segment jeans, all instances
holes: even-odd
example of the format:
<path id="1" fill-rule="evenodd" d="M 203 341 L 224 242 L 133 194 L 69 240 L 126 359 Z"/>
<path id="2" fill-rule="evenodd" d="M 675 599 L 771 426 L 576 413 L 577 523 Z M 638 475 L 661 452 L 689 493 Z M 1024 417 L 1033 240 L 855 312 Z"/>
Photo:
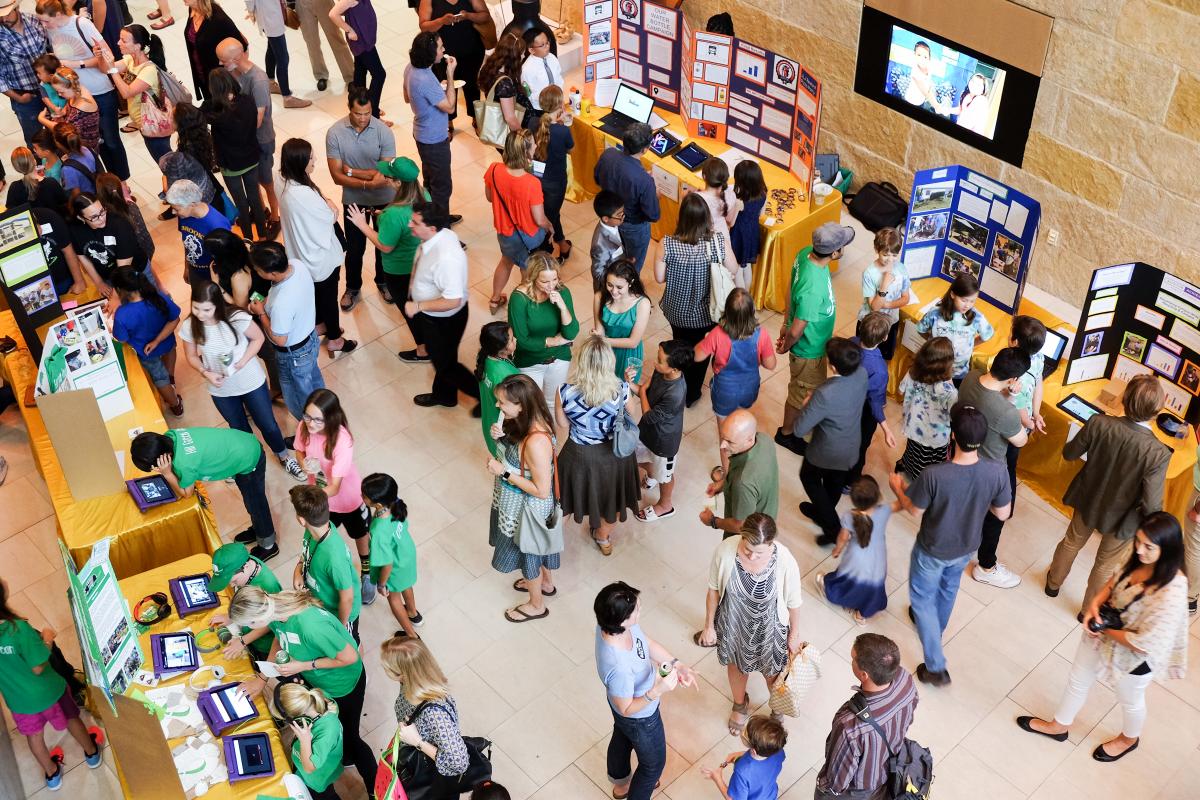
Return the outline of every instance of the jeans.
<path id="1" fill-rule="evenodd" d="M 422 345 L 424 341 L 420 326 L 414 322 L 414 317 L 409 315 L 405 309 L 406 302 L 408 298 L 411 279 L 411 273 L 406 275 L 384 273 L 385 284 L 396 305 L 404 318 L 416 345 Z"/>
<path id="2" fill-rule="evenodd" d="M 255 532 L 258 545 L 268 549 L 276 545 L 276 534 L 265 490 L 265 453 L 260 453 L 258 464 L 251 472 L 234 476 L 234 480 L 242 496 L 244 505 L 250 517 L 252 526 Z"/>
<path id="3" fill-rule="evenodd" d="M 630 780 L 631 764 L 631 753 L 637 753 L 638 767 L 633 773 L 628 795 L 629 800 L 650 800 L 656 784 L 665 769 L 666 759 L 665 731 L 660 712 L 657 708 L 652 715 L 642 718 L 628 718 L 613 712 L 614 726 L 607 752 L 607 772 L 610 781 L 618 786 Z"/>
<path id="4" fill-rule="evenodd" d="M 33 135 L 43 127 L 38 119 L 38 115 L 44 107 L 39 93 L 34 90 L 32 99 L 28 102 L 22 103 L 10 98 L 10 105 L 20 125 L 26 146 L 31 146 L 30 142 Z"/>
<path id="5" fill-rule="evenodd" d="M 1060 705 L 1054 715 L 1054 721 L 1070 726 L 1085 703 L 1090 689 L 1099 676 L 1104 665 L 1099 651 L 1087 635 L 1080 633 L 1080 640 Z M 1141 675 L 1123 674 L 1116 682 L 1115 688 L 1118 702 L 1122 711 L 1121 734 L 1131 738 L 1140 737 L 1146 716 L 1145 692 L 1154 675 L 1148 671 Z"/>
<path id="6" fill-rule="evenodd" d="M 267 52 L 265 58 L 264 68 L 269 78 L 277 80 L 282 97 L 287 97 L 291 95 L 288 72 L 289 58 L 285 34 L 273 37 L 267 37 Z"/>
<path id="7" fill-rule="evenodd" d="M 433 144 L 416 143 L 418 154 L 420 159 L 424 185 L 430 195 L 431 201 L 439 211 L 448 215 L 453 184 L 451 170 L 451 151 L 449 137 L 441 142 Z"/>
<path id="8" fill-rule="evenodd" d="M 640 272 L 647 254 L 651 237 L 651 222 L 635 223 L 624 222 L 619 227 L 619 233 L 622 243 L 625 257 L 633 259 L 635 271 Z"/>
<path id="9" fill-rule="evenodd" d="M 349 205 L 344 205 L 343 227 L 346 240 L 345 266 L 346 280 L 346 290 L 357 292 L 362 288 L 363 261 L 368 238 L 349 220 Z M 378 229 L 378 213 L 385 209 L 387 205 L 358 205 L 366 212 L 373 228 Z M 376 247 L 375 252 L 375 281 L 377 285 L 382 285 L 384 281 L 382 265 L 382 252 Z"/>
<path id="10" fill-rule="evenodd" d="M 564 241 L 565 237 L 561 221 L 561 209 L 564 203 L 566 188 L 565 184 L 560 184 L 553 182 L 543 182 L 544 210 L 546 216 L 553 226 L 553 242 L 560 243 Z"/>
<path id="11" fill-rule="evenodd" d="M 100 127 L 101 141 L 99 150 L 107 171 L 111 172 L 124 181 L 130 177 L 130 173 L 127 155 L 120 136 L 120 125 L 118 119 L 118 105 L 117 94 L 115 90 L 94 95 L 100 115 Z"/>
<path id="12" fill-rule="evenodd" d="M 928 671 L 941 672 L 947 668 L 942 648 L 942 636 L 949 620 L 959 588 L 961 576 L 971 557 L 971 553 L 949 560 L 937 559 L 922 549 L 919 544 L 915 544 L 911 553 L 909 584 L 910 602 L 924 654 L 924 662 Z"/>
<path id="13" fill-rule="evenodd" d="M 851 485 L 861 477 L 865 466 L 866 455 L 878 426 L 868 402 L 864 404 L 860 422 L 860 442 L 858 459 L 848 473 L 846 479 L 846 485 Z"/>
<path id="14" fill-rule="evenodd" d="M 364 53 L 354 56 L 353 61 L 354 66 L 353 83 L 366 88 L 372 105 L 372 113 L 377 119 L 380 115 L 380 108 L 383 85 L 386 79 L 386 73 L 377 49 L 373 47 Z M 368 73 L 370 77 L 370 85 L 366 84 Z"/>
<path id="15" fill-rule="evenodd" d="M 476 399 L 480 397 L 478 384 L 473 375 L 458 359 L 458 352 L 468 318 L 468 307 L 464 307 L 449 317 L 436 317 L 420 312 L 415 319 L 421 329 L 435 374 L 431 392 L 439 403 L 456 405 L 459 391 Z"/>
<path id="16" fill-rule="evenodd" d="M 318 355 L 320 348 L 318 337 L 312 332 L 301 347 L 289 352 L 276 349 L 276 356 L 279 372 L 280 388 L 289 411 L 296 420 L 301 420 L 308 396 L 315 390 L 325 386 L 318 364 Z"/>
<path id="17" fill-rule="evenodd" d="M 224 182 L 238 210 L 238 223 L 243 238 L 254 238 L 251 226 L 251 221 L 256 226 L 259 238 L 266 238 L 266 216 L 257 179 L 258 173 L 257 166 L 237 175 L 222 175 Z"/>
<path id="18" fill-rule="evenodd" d="M 559 388 L 566 380 L 569 372 L 570 364 L 568 360 L 557 359 L 551 362 L 520 368 L 520 373 L 529 377 L 541 388 L 547 404 L 547 408 L 553 413 Z"/>
<path id="19" fill-rule="evenodd" d="M 997 564 L 997 550 L 1004 523 L 988 510 L 982 525 L 982 537 L 978 552 L 978 561 L 980 568 L 991 569 Z M 1020 449 L 1009 443 L 1006 453 L 1006 463 L 1010 484 L 1013 508 L 1015 509 L 1016 491 L 1016 467 Z"/>
<path id="20" fill-rule="evenodd" d="M 143 136 L 143 141 L 147 150 L 156 164 L 162 156 L 172 151 L 170 136 L 158 137 L 153 137 Z"/>
<path id="21" fill-rule="evenodd" d="M 342 337 L 343 332 L 340 326 L 340 309 L 338 297 L 338 289 L 341 267 L 333 270 L 326 279 L 314 283 L 315 307 L 315 317 L 317 325 L 324 325 L 326 340 L 335 340 Z"/>
<path id="22" fill-rule="evenodd" d="M 342 725 L 343 741 L 343 764 L 351 764 L 356 767 L 369 792 L 373 793 L 377 769 L 377 757 L 370 746 L 361 739 L 360 728 L 366 685 L 366 672 L 365 667 L 353 689 L 347 695 L 335 698 L 338 708 L 338 717 Z"/>
<path id="23" fill-rule="evenodd" d="M 813 517 L 825 536 L 836 536 L 842 526 L 836 508 L 850 470 L 839 470 L 819 467 L 812 464 L 806 456 L 802 463 L 799 473 L 800 480 L 813 506 Z"/>
<path id="24" fill-rule="evenodd" d="M 711 358 L 700 362 L 689 362 L 683 369 L 686 388 L 686 404 L 689 408 L 701 397 L 704 379 L 708 369 Z M 702 328 L 680 328 L 671 323 L 672 338 L 683 342 L 692 347 L 699 343 L 714 326 L 710 325 Z"/>
<path id="25" fill-rule="evenodd" d="M 278 455 L 287 453 L 283 435 L 276 419 L 273 414 L 270 393 L 265 382 L 256 389 L 243 395 L 219 397 L 214 395 L 211 399 L 223 419 L 228 423 L 230 428 L 250 433 L 251 429 L 248 419 L 252 418 L 267 445 L 273 454 Z"/>

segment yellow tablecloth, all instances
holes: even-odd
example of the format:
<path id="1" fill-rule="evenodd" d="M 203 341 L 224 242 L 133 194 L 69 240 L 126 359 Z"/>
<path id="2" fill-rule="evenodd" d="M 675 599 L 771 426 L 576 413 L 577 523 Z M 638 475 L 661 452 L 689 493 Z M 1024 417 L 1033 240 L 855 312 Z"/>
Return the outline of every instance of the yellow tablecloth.
<path id="1" fill-rule="evenodd" d="M 1070 482 L 1082 467 L 1083 461 L 1066 461 L 1061 454 L 1071 423 L 1077 421 L 1056 406 L 1063 398 L 1074 393 L 1095 404 L 1106 381 L 1099 380 L 1063 386 L 1062 381 L 1066 371 L 1065 356 L 1060 367 L 1044 381 L 1042 413 L 1046 423 L 1046 433 L 1034 433 L 1021 453 L 1018 463 L 1019 480 L 1068 517 L 1073 511 L 1062 503 L 1062 498 Z M 1196 463 L 1195 439 L 1191 436 L 1184 439 L 1170 439 L 1154 426 L 1155 434 L 1173 450 L 1164 495 L 1164 509 L 1184 520 L 1193 495 L 1192 469 Z M 996 353 L 1007 346 L 1010 340 L 1012 316 L 980 298 L 975 309 L 984 314 L 995 330 L 995 336 L 974 349 L 970 365 L 974 369 L 987 369 Z M 919 309 L 945 293 L 950 284 L 937 277 L 914 281 L 913 286 L 919 301 L 901 309 L 901 323 L 919 321 Z M 889 393 L 898 397 L 899 383 L 912 365 L 914 353 L 899 343 L 889 367 Z M 1075 324 L 1066 322 L 1030 300 L 1022 299 L 1018 312 L 1039 319 L 1050 329 L 1062 328 L 1075 333 Z"/>
<path id="2" fill-rule="evenodd" d="M 277 730 L 261 697 L 254 701 L 261 716 L 229 731 L 229 735 L 264 732 L 271 740 L 276 772 L 273 777 L 213 786 L 205 796 L 205 800 L 253 800 L 260 794 L 284 797 L 287 793 L 282 786 L 282 777 L 292 771 Z M 168 582 L 171 578 L 210 571 L 211 559 L 204 555 L 194 555 L 119 581 L 120 589 L 132 608 L 142 598 L 154 592 L 169 592 Z M 139 642 L 146 659 L 146 669 L 151 669 L 149 639 L 151 633 L 167 633 L 191 629 L 195 633 L 205 628 L 209 619 L 218 610 L 214 609 L 181 620 L 174 611 L 169 618 L 155 625 L 140 637 Z M 223 659 L 220 650 L 200 656 L 206 665 L 221 665 L 226 671 L 226 682 L 244 680 L 253 677 L 254 673 L 248 656 L 234 661 Z M 114 750 L 114 757 L 126 796 L 131 796 L 122 770 L 170 768 L 170 765 L 121 764 L 121 753 Z M 162 681 L 159 686 L 183 685 L 188 680 L 186 675 Z M 233 592 L 227 590 L 221 593 L 222 609 L 226 611 Z M 182 738 L 167 742 L 172 747 L 180 743 Z"/>
<path id="3" fill-rule="evenodd" d="M 11 384 L 27 429 L 34 460 L 46 484 L 55 513 L 59 534 L 79 567 L 85 563 L 95 542 L 111 536 L 110 559 L 117 578 L 127 577 L 193 554 L 211 554 L 221 543 L 215 519 L 204 503 L 203 486 L 199 486 L 195 496 L 141 512 L 127 492 L 76 502 L 72 496 L 38 408 L 24 405 L 26 390 L 36 382 L 37 368 L 10 311 L 0 312 L 0 335 L 12 336 L 20 347 L 2 359 L 4 376 Z M 107 428 L 114 450 L 125 451 L 126 479 L 140 475 L 128 455 L 130 428 L 161 432 L 167 430 L 155 392 L 134 353 L 125 347 L 125 358 L 134 410 L 109 420 Z"/>
<path id="4" fill-rule="evenodd" d="M 752 294 L 758 306 L 781 312 L 785 311 L 790 288 L 791 270 L 796 254 L 811 243 L 812 231 L 822 223 L 840 221 L 841 194 L 834 190 L 821 205 L 810 198 L 784 213 L 779 221 L 770 228 L 762 227 L 763 241 L 758 265 L 754 270 Z M 588 200 L 601 190 L 593 178 L 594 167 L 603 151 L 618 140 L 594 126 L 610 109 L 592 106 L 587 113 L 575 118 L 572 131 L 575 146 L 571 154 L 573 176 L 567 197 L 577 202 Z M 689 171 L 671 157 L 661 158 L 647 151 L 642 157 L 643 166 L 660 166 L 680 181 L 680 199 L 686 186 L 699 190 L 703 184 L 699 174 Z M 688 136 L 679 115 L 659 109 L 658 114 L 666 119 L 671 133 L 685 142 L 694 141 L 711 154 L 723 153 L 732 146 L 709 139 Z M 652 237 L 657 240 L 674 231 L 678 219 L 679 199 L 660 195 L 660 219 L 652 225 Z M 759 160 L 769 189 L 803 189 L 789 172 L 767 162 Z M 837 261 L 830 268 L 836 272 Z"/>

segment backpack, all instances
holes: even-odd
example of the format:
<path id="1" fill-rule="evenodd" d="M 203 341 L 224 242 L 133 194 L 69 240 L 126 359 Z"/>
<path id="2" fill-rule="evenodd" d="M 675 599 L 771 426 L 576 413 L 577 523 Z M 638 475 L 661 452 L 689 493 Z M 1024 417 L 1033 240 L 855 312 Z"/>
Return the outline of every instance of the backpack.
<path id="1" fill-rule="evenodd" d="M 927 800 L 930 796 L 931 786 L 934 778 L 932 754 L 929 750 L 911 739 L 904 738 L 897 750 L 893 751 L 883 730 L 871 715 L 864 697 L 860 691 L 851 699 L 850 706 L 858 718 L 868 723 L 882 738 L 889 754 L 886 764 L 887 781 L 883 788 L 885 800 Z"/>
<path id="2" fill-rule="evenodd" d="M 903 198 L 895 186 L 888 182 L 868 182 L 856 193 L 845 194 L 842 201 L 847 204 L 850 214 L 861 222 L 870 231 L 874 233 L 886 227 L 897 227 L 906 220 L 909 202 Z"/>

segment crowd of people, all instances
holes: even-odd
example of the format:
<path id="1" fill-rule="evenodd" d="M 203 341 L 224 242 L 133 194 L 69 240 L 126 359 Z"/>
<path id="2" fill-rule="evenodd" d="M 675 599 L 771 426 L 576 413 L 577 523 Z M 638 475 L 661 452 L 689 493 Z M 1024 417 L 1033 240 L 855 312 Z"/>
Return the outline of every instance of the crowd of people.
<path id="1" fill-rule="evenodd" d="M 358 472 L 354 423 L 317 365 L 321 347 L 338 358 L 357 349 L 340 322 L 359 305 L 366 277 L 401 314 L 414 344 L 397 358 L 432 367 L 431 388 L 413 395 L 417 407 L 456 407 L 464 396 L 481 422 L 481 460 L 494 483 L 488 533 L 493 570 L 511 576 L 523 602 L 497 612 L 514 625 L 550 616 L 572 517 L 605 557 L 623 546 L 629 523 L 648 526 L 677 514 L 675 482 L 686 412 L 708 389 L 720 440 L 696 522 L 719 531 L 693 644 L 715 649 L 733 698 L 726 726 L 747 748 L 704 770 L 725 798 L 775 798 L 788 737 L 780 715 L 753 714 L 746 683 L 755 672 L 772 688 L 805 647 L 800 565 L 779 534 L 807 519 L 838 567 L 815 576 L 818 592 L 864 627 L 886 607 L 888 518 L 907 513 L 919 521 L 907 576 L 911 617 L 924 653 L 914 678 L 932 688 L 952 682 L 942 643 L 963 573 L 997 590 L 1021 582 L 997 555 L 1015 500 L 1020 448 L 1041 431 L 1044 325 L 1030 316 L 1013 318 L 1009 343 L 985 366 L 972 353 L 993 335 L 973 277 L 961 273 L 916 328 L 925 338 L 900 386 L 899 431 L 889 422 L 887 388 L 902 307 L 914 299 L 895 228 L 876 233 L 853 338 L 833 336 L 838 313 L 829 269 L 855 238 L 855 228 L 824 223 L 795 258 L 786 310 L 777 336 L 762 327 L 751 292 L 766 184 L 757 162 L 703 164 L 703 187 L 681 198 L 678 221 L 644 274 L 660 202 L 640 159 L 652 131 L 636 124 L 596 164 L 595 228 L 590 245 L 591 328 L 559 271 L 573 251 L 561 224 L 572 138 L 561 70 L 544 33 L 505 34 L 488 55 L 475 25 L 487 11 L 480 0 L 423 0 L 403 80 L 419 162 L 397 155 L 397 132 L 380 107 L 384 79 L 371 0 L 248 2 L 251 19 L 268 42 L 265 69 L 251 62 L 246 38 L 216 2 L 188 0 L 184 31 L 196 100 L 166 100 L 170 78 L 156 33 L 62 0 L 39 0 L 33 14 L 0 0 L 0 79 L 28 144 L 13 151 L 8 205 L 29 204 L 47 244 L 53 281 L 62 295 L 93 285 L 105 298 L 113 336 L 130 346 L 174 418 L 185 413 L 176 384 L 179 345 L 228 428 L 182 427 L 135 437 L 130 459 L 187 498 L 200 482 L 234 482 L 252 524 L 213 554 L 211 589 L 236 591 L 227 611 L 212 620 L 232 633 L 223 655 L 277 661 L 282 680 L 255 678 L 241 688 L 269 699 L 289 734 L 292 765 L 316 798 L 330 798 L 346 764 L 374 797 L 379 756 L 360 735 L 369 659 L 399 684 L 391 755 L 412 747 L 430 763 L 430 797 L 506 798 L 499 783 L 464 784 L 481 756 L 464 737 L 450 684 L 422 637 L 414 524 L 394 476 Z M 1181 522 L 1162 510 L 1168 451 L 1148 428 L 1164 399 L 1156 379 L 1140 375 L 1127 384 L 1123 416 L 1095 416 L 1064 449 L 1066 459 L 1089 457 L 1063 500 L 1075 511 L 1046 576 L 1045 593 L 1054 598 L 1093 532 L 1102 538 L 1080 611 L 1081 643 L 1054 718 L 1019 717 L 1022 729 L 1062 741 L 1097 678 L 1113 679 L 1124 714 L 1122 734 L 1096 748 L 1095 759 L 1113 762 L 1138 747 L 1149 681 L 1180 676 L 1186 665 L 1187 622 L 1200 590 L 1200 555 L 1184 545 Z M 696 672 L 642 628 L 639 589 L 617 580 L 595 596 L 595 661 L 614 720 L 606 761 L 613 797 L 649 800 L 665 769 L 664 695 L 695 685 Z M 918 704 L 917 686 L 888 637 L 864 631 L 850 650 L 858 691 L 835 715 L 815 796 L 880 798 L 889 756 L 904 740 Z M 468 264 L 450 207 L 458 74 L 470 116 L 482 92 L 499 103 L 509 130 L 497 159 L 481 177 L 501 253 L 490 287 L 489 310 L 473 372 L 458 360 L 468 318 Z M 62 784 L 61 764 L 45 749 L 43 726 L 68 727 L 91 765 L 99 762 L 65 678 L 54 666 L 53 631 L 38 632 L 9 608 L 0 582 L 0 690 L 53 789 Z M 313 180 L 318 158 L 310 141 L 293 137 L 276 148 L 271 94 L 288 110 L 309 104 L 292 93 L 283 14 L 295 12 L 311 53 L 321 21 L 347 87 L 347 112 L 325 134 L 327 170 L 342 197 L 328 197 Z M 119 122 L 122 104 L 164 177 L 162 219 L 177 219 L 189 297 L 171 298 L 151 267 L 154 245 L 131 189 Z M 268 563 L 281 552 L 266 490 L 267 451 L 297 484 L 288 494 L 304 545 L 290 581 L 279 581 Z M 785 410 L 772 439 L 753 414 L 765 370 L 787 357 L 789 380 Z M 361 648 L 360 615 L 382 594 L 398 628 L 379 648 Z M 780 508 L 780 447 L 802 456 L 800 518 Z M 890 452 L 904 448 L 887 474 L 868 474 L 868 450 Z M 671 338 L 649 347 L 648 324 L 661 311 Z M 175 24 L 167 0 L 158 0 L 152 30 Z M 712 270 L 727 270 L 731 292 L 716 298 Z M 323 59 L 312 58 L 319 89 L 328 83 Z M 657 308 L 644 283 L 652 276 L 663 292 Z M 281 426 L 272 402 L 283 404 L 292 420 Z"/>

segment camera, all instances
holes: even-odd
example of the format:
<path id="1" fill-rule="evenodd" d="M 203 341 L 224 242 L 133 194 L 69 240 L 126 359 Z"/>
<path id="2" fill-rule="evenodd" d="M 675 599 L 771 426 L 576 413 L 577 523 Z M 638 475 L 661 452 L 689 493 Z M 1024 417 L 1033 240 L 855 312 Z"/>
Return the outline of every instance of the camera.
<path id="1" fill-rule="evenodd" d="M 1098 618 L 1093 618 L 1088 621 L 1088 627 L 1090 631 L 1097 633 L 1107 629 L 1118 630 L 1123 629 L 1123 622 L 1121 618 L 1121 610 L 1106 602 L 1101 605 L 1098 610 Z"/>

